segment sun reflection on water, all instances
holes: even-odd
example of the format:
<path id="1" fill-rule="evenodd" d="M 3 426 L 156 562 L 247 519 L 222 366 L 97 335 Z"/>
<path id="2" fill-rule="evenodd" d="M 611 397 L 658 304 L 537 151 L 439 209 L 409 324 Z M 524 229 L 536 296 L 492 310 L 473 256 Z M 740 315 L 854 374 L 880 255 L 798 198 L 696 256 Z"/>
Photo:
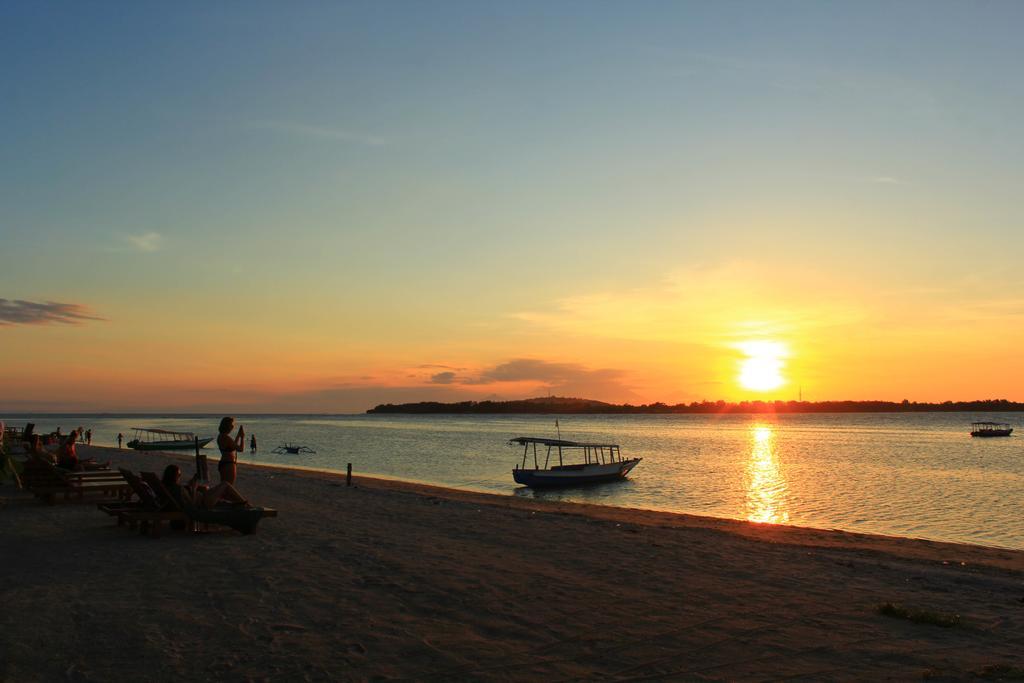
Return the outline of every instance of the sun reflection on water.
<path id="1" fill-rule="evenodd" d="M 787 523 L 790 517 L 786 498 L 787 488 L 775 448 L 776 436 L 774 427 L 766 424 L 755 424 L 750 429 L 751 450 L 746 470 L 747 476 L 747 519 L 754 522 L 765 523 Z"/>

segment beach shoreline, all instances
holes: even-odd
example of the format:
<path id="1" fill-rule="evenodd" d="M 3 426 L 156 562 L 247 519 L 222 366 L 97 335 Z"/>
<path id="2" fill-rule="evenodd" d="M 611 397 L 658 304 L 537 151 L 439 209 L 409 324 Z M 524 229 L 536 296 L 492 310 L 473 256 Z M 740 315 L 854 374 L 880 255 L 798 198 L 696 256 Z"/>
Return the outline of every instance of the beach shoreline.
<path id="1" fill-rule="evenodd" d="M 647 510 L 537 500 L 358 475 L 347 488 L 344 474 L 241 463 L 238 486 L 254 503 L 279 509 L 252 537 L 228 531 L 148 539 L 119 527 L 89 504 L 42 505 L 1 486 L 0 537 L 8 580 L 0 592 L 6 608 L 0 651 L 1 680 L 114 680 L 130 654 L 159 664 L 158 681 L 186 676 L 202 679 L 381 679 L 486 680 L 675 678 L 692 679 L 919 677 L 970 678 L 991 667 L 1011 666 L 1024 648 L 1024 551 L 738 521 Z M 157 471 L 177 461 L 188 475 L 193 456 L 83 446 L 80 453 L 132 469 Z M 938 615 L 959 615 L 963 625 L 946 628 L 878 614 L 886 602 Z M 82 645 L 57 653 L 37 647 L 53 639 Z"/>
<path id="2" fill-rule="evenodd" d="M 951 563 L 967 563 L 1024 572 L 1024 551 L 1011 548 L 851 531 L 758 522 L 678 512 L 578 502 L 540 500 L 476 490 L 450 487 L 432 483 L 386 476 L 352 474 L 353 485 L 404 492 L 496 507 L 554 514 L 574 515 L 618 523 L 626 522 L 646 526 L 671 528 L 710 529 L 747 538 L 753 541 L 841 549 L 864 550 L 891 554 L 902 558 Z M 296 467 L 263 463 L 240 463 L 240 467 L 249 467 L 344 480 L 347 474 L 336 470 Z"/>

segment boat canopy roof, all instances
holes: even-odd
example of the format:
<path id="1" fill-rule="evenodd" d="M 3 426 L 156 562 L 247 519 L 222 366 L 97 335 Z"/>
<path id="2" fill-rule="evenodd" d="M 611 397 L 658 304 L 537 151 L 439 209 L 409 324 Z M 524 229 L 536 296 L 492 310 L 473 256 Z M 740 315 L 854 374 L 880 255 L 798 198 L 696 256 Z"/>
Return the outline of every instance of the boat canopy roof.
<path id="1" fill-rule="evenodd" d="M 1002 423 L 985 421 L 972 422 L 972 426 L 978 426 L 997 427 L 1006 428 L 1010 426 L 1010 425 L 1006 423 Z"/>
<path id="2" fill-rule="evenodd" d="M 191 438 L 195 435 L 191 432 L 178 432 L 156 428 L 145 428 L 133 427 L 132 429 L 136 431 L 156 434 L 187 437 Z"/>
<path id="3" fill-rule="evenodd" d="M 527 437 L 518 437 L 510 439 L 509 443 L 515 443 L 520 445 L 535 444 L 565 448 L 619 448 L 618 444 L 576 442 L 567 440 Z"/>

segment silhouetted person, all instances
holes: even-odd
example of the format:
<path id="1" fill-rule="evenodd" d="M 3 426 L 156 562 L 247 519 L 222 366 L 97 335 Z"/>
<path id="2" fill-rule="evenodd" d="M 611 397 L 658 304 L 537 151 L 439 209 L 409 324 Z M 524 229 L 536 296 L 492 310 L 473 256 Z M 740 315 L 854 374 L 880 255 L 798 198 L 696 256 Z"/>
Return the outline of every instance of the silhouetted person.
<path id="1" fill-rule="evenodd" d="M 38 457 L 55 465 L 56 461 L 55 456 L 44 448 L 40 435 L 36 434 L 32 434 L 29 443 L 29 455 L 32 456 Z"/>
<path id="2" fill-rule="evenodd" d="M 244 427 L 240 426 L 235 437 L 231 437 L 230 433 L 234 426 L 234 417 L 225 417 L 221 420 L 218 430 L 217 444 L 221 454 L 221 458 L 218 464 L 218 470 L 222 482 L 226 482 L 233 485 L 237 475 L 237 453 L 245 450 L 245 436 Z"/>
<path id="3" fill-rule="evenodd" d="M 76 447 L 77 436 L 77 432 L 73 430 L 60 445 L 57 452 L 57 463 L 60 467 L 71 470 L 77 470 L 79 464 Z"/>
<path id="4" fill-rule="evenodd" d="M 92 432 L 90 427 L 90 429 L 86 430 L 85 436 L 87 445 L 91 445 Z"/>
<path id="5" fill-rule="evenodd" d="M 122 448 L 123 441 L 123 437 L 124 438 L 122 433 L 118 433 L 117 437 L 118 443 L 118 448 Z"/>
<path id="6" fill-rule="evenodd" d="M 78 436 L 77 431 L 72 431 L 65 440 L 58 451 L 57 458 L 57 463 L 59 467 L 70 470 L 76 471 L 81 470 L 100 469 L 109 466 L 109 462 L 101 464 L 95 462 L 95 458 L 89 458 L 80 460 L 77 455 L 76 444 Z"/>
<path id="7" fill-rule="evenodd" d="M 255 435 L 253 434 L 250 439 L 250 445 L 251 453 L 254 454 L 257 452 L 257 441 Z"/>
<path id="8" fill-rule="evenodd" d="M 170 494 L 175 497 L 180 504 L 191 503 L 195 507 L 212 508 L 221 500 L 240 505 L 247 505 L 247 501 L 230 483 L 222 482 L 212 487 L 198 486 L 198 473 L 185 485 L 180 484 L 181 470 L 177 465 L 171 464 L 166 467 L 161 481 Z"/>

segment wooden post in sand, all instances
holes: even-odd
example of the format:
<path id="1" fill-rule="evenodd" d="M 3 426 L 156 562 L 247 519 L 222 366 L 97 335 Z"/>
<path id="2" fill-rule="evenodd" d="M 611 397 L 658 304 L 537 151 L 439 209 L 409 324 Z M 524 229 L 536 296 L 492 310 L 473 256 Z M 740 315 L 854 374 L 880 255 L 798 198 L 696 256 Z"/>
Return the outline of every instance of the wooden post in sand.
<path id="1" fill-rule="evenodd" d="M 352 470 L 352 464 L 348 462 L 347 467 L 346 482 L 346 486 L 351 486 Z"/>

